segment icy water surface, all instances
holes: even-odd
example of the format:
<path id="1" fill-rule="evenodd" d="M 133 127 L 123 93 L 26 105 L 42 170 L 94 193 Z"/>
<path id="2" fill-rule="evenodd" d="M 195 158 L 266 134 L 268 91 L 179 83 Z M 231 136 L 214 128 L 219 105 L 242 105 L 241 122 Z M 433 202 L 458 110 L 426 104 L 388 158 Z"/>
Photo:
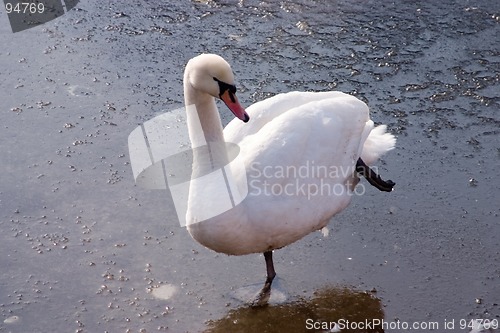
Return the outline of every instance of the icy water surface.
<path id="1" fill-rule="evenodd" d="M 89 0 L 53 22 L 12 35 L 5 13 L 0 14 L 0 113 L 0 254 L 0 332 L 290 332 L 325 331 L 324 327 L 308 329 L 308 319 L 325 322 L 346 319 L 357 322 L 374 319 L 422 324 L 436 322 L 440 332 L 471 332 L 471 327 L 460 328 L 461 321 L 500 319 L 500 183 L 497 176 L 500 158 L 500 1 L 286 1 L 174 1 L 122 2 Z M 397 182 L 396 190 L 388 195 L 370 188 L 331 222 L 328 237 L 315 233 L 275 254 L 275 267 L 290 297 L 285 303 L 253 310 L 229 296 L 233 289 L 264 280 L 265 270 L 263 256 L 228 257 L 200 247 L 175 220 L 175 213 L 164 192 L 145 190 L 134 185 L 127 148 L 127 135 L 142 122 L 182 105 L 182 70 L 188 59 L 202 51 L 224 55 L 235 71 L 240 102 L 247 105 L 277 93 L 293 90 L 339 90 L 353 94 L 368 103 L 376 123 L 386 123 L 399 140 L 396 148 L 379 163 L 381 173 Z M 232 118 L 221 106 L 224 123 Z M 382 332 L 379 328 L 352 332 Z M 452 321 L 455 328 L 444 329 Z"/>

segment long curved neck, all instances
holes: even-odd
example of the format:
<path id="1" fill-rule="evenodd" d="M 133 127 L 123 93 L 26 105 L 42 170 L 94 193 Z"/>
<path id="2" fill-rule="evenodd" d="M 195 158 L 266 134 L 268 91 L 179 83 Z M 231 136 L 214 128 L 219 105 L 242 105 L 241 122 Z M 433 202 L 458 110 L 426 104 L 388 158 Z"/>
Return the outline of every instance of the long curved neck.
<path id="1" fill-rule="evenodd" d="M 228 156 L 224 139 L 221 121 L 215 102 L 214 97 L 206 93 L 201 92 L 193 88 L 190 83 L 185 80 L 184 89 L 187 118 L 188 131 L 193 151 L 193 165 L 192 176 L 195 178 L 211 173 L 225 166 L 228 162 Z"/>
<path id="2" fill-rule="evenodd" d="M 188 80 L 184 80 L 184 95 L 187 114 L 187 121 L 190 140 L 191 140 L 192 148 L 203 146 L 210 142 L 223 142 L 224 140 L 222 124 L 215 101 L 214 97 L 206 93 L 194 89 Z"/>
<path id="3" fill-rule="evenodd" d="M 188 130 L 193 154 L 192 175 L 189 187 L 188 203 L 186 219 L 188 224 L 200 222 L 216 217 L 229 210 L 234 214 L 242 214 L 242 205 L 235 207 L 241 200 L 235 201 L 242 196 L 235 190 L 239 188 L 238 184 L 230 168 L 225 167 L 229 164 L 228 154 L 224 138 L 221 120 L 213 96 L 194 89 L 185 75 L 184 80 L 184 93 Z M 246 189 L 246 177 L 244 186 L 240 186 Z"/>

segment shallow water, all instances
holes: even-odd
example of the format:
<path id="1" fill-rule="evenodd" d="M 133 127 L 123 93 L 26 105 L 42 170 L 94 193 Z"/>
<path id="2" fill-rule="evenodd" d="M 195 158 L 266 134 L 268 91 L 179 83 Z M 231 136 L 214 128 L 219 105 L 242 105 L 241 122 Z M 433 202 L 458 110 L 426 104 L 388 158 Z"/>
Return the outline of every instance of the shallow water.
<path id="1" fill-rule="evenodd" d="M 499 123 L 500 81 L 500 4 L 496 1 L 447 1 L 441 2 L 309 1 L 278 2 L 268 1 L 233 1 L 151 2 L 125 5 L 115 2 L 87 1 L 53 22 L 12 35 L 6 15 L 0 15 L 1 72 L 0 191 L 0 332 L 164 332 L 228 332 L 304 332 L 307 318 L 321 321 L 383 319 L 412 323 L 437 322 L 443 332 L 444 323 L 454 321 L 456 327 L 445 332 L 470 332 L 459 327 L 459 320 L 500 319 L 500 184 L 496 176 L 500 157 Z M 182 105 L 182 68 L 188 59 L 201 52 L 221 53 L 233 66 L 242 103 L 246 105 L 281 91 L 342 89 L 369 103 L 374 121 L 387 124 L 398 137 L 398 147 L 379 163 L 381 174 L 397 182 L 396 191 L 388 195 L 371 188 L 331 221 L 328 238 L 316 233 L 275 253 L 275 266 L 290 297 L 286 303 L 261 309 L 250 308 L 230 297 L 232 289 L 262 281 L 265 273 L 263 256 L 226 257 L 200 247 L 177 223 L 165 192 L 142 189 L 134 185 L 126 138 L 138 124 Z M 230 120 L 229 112 L 221 112 L 225 122 Z"/>

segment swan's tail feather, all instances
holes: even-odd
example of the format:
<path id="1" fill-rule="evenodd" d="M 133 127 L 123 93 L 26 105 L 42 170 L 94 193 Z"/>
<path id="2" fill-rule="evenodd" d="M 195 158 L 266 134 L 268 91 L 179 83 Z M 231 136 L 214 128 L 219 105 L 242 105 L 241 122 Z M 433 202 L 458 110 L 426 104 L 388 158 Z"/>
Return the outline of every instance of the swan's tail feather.
<path id="1" fill-rule="evenodd" d="M 396 139 L 392 134 L 386 132 L 387 126 L 385 125 L 381 125 L 376 127 L 371 131 L 364 144 L 363 149 L 361 155 L 362 160 L 368 165 L 372 164 L 384 154 L 391 150 L 395 147 Z"/>

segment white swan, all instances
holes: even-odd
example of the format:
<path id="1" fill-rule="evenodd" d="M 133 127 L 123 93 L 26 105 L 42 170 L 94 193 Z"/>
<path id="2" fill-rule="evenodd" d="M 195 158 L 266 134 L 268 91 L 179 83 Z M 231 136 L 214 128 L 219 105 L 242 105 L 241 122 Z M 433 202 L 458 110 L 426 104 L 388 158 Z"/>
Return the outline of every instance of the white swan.
<path id="1" fill-rule="evenodd" d="M 280 248 L 298 240 L 311 232 L 325 227 L 333 215 L 344 209 L 350 202 L 354 188 L 359 181 L 358 173 L 366 177 L 371 184 L 384 191 L 391 191 L 394 183 L 390 181 L 384 182 L 364 162 L 371 164 L 386 152 L 394 148 L 395 136 L 385 132 L 386 125 L 375 127 L 366 104 L 354 97 L 340 92 L 292 92 L 278 95 L 252 105 L 245 110 L 236 99 L 233 73 L 229 65 L 220 55 L 202 54 L 190 60 L 185 68 L 184 79 L 184 91 L 186 108 L 195 106 L 196 117 L 188 111 L 187 119 L 189 134 L 193 147 L 214 143 L 231 142 L 237 144 L 241 149 L 237 159 L 245 165 L 247 174 L 235 169 L 230 176 L 235 178 L 248 177 L 248 195 L 239 205 L 217 216 L 201 221 L 196 209 L 198 205 L 217 205 L 219 193 L 207 193 L 210 189 L 194 184 L 190 187 L 187 217 L 187 228 L 192 237 L 201 244 L 215 251 L 232 255 L 242 255 L 252 253 L 264 253 L 267 266 L 267 279 L 262 292 L 268 294 L 275 273 L 272 260 L 272 250 Z M 214 98 L 221 98 L 238 119 L 234 119 L 223 129 Z M 194 174 L 204 167 L 195 154 L 193 165 Z M 218 152 L 227 160 L 226 151 Z"/>

